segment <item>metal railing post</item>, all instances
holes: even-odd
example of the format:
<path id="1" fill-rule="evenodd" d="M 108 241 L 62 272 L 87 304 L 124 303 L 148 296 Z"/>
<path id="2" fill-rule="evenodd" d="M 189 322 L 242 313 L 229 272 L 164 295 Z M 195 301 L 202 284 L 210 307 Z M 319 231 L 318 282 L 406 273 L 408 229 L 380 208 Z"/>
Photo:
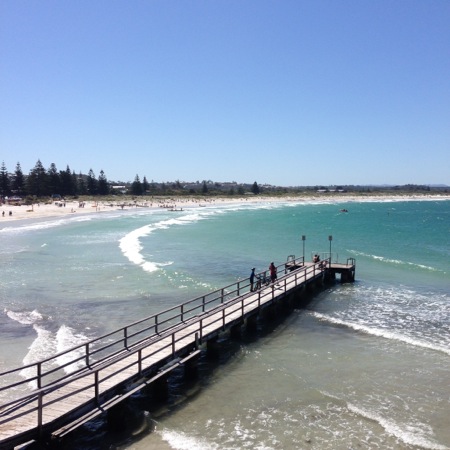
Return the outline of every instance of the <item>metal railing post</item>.
<path id="1" fill-rule="evenodd" d="M 37 386 L 39 390 L 42 386 L 41 378 L 42 376 L 42 364 L 43 363 L 39 362 L 37 364 Z"/>
<path id="2" fill-rule="evenodd" d="M 95 400 L 98 407 L 100 405 L 99 396 L 99 372 L 97 369 L 94 373 L 94 380 Z"/>
<path id="3" fill-rule="evenodd" d="M 88 367 L 90 366 L 89 349 L 89 341 L 85 346 L 85 358 L 86 366 Z"/>
<path id="4" fill-rule="evenodd" d="M 127 327 L 125 327 L 124 330 L 124 346 L 127 350 L 128 348 L 128 344 Z"/>
<path id="5" fill-rule="evenodd" d="M 39 437 L 42 437 L 43 414 L 43 392 L 39 392 L 38 397 L 38 418 L 37 416 L 38 422 L 37 424 L 38 428 L 38 433 Z"/>

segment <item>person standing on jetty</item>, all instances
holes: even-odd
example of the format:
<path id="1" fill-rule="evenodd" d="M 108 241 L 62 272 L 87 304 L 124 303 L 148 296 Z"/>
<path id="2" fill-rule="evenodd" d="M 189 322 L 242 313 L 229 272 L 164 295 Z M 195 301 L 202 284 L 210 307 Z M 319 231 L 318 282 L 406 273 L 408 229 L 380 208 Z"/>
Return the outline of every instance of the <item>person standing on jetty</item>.
<path id="1" fill-rule="evenodd" d="M 250 291 L 252 292 L 254 291 L 254 287 L 255 273 L 255 268 L 252 268 L 251 273 L 249 278 L 250 282 Z"/>
<path id="2" fill-rule="evenodd" d="M 273 262 L 271 262 L 269 268 L 271 280 L 272 284 L 273 283 L 277 280 L 277 270 Z"/>

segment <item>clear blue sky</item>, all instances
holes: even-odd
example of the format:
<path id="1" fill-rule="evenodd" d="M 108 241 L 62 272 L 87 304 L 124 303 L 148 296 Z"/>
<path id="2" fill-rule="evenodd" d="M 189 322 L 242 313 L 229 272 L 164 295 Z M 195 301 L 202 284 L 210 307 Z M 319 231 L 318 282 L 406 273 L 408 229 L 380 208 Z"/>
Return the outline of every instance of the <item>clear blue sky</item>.
<path id="1" fill-rule="evenodd" d="M 101 169 L 110 181 L 132 181 L 137 174 L 151 181 L 231 181 L 278 185 L 389 184 L 450 184 L 450 0 L 145 0 L 74 0 L 1 0 L 0 5 L 0 159 L 12 173 L 18 161 L 26 175 L 39 158 L 46 169 L 54 162 L 58 169 L 87 173 L 91 167 L 97 177 Z"/>

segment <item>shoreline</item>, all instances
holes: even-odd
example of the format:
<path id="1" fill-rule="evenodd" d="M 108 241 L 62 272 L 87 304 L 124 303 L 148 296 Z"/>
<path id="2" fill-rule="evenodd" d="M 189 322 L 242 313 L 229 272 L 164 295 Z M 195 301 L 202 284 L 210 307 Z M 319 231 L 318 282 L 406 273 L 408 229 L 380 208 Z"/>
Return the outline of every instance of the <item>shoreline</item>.
<path id="1" fill-rule="evenodd" d="M 125 200 L 121 202 L 101 201 L 84 201 L 72 200 L 62 202 L 58 201 L 47 204 L 21 205 L 1 205 L 0 222 L 11 224 L 26 220 L 67 217 L 74 215 L 80 215 L 125 210 L 131 210 L 139 208 L 148 208 L 154 210 L 163 209 L 177 211 L 199 207 L 203 207 L 223 205 L 278 203 L 336 203 L 381 202 L 416 201 L 450 201 L 450 195 L 435 194 L 387 195 L 321 194 L 319 195 L 275 197 L 258 196 L 254 197 L 215 197 L 191 198 L 179 197 L 167 198 L 163 197 L 146 199 L 145 197 L 138 201 Z"/>

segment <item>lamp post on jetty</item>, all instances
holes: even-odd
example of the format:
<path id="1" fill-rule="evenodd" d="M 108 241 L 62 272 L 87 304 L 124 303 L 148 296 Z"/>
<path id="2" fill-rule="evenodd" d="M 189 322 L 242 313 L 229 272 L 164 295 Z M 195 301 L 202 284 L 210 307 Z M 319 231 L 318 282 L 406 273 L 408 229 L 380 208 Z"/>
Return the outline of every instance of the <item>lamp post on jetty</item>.
<path id="1" fill-rule="evenodd" d="M 305 243 L 306 237 L 307 236 L 303 235 L 302 235 L 301 239 L 302 237 L 303 249 L 303 265 L 305 261 Z"/>
<path id="2" fill-rule="evenodd" d="M 329 238 L 329 264 L 331 267 L 331 252 L 332 238 L 333 240 L 332 235 L 329 235 L 328 240 Z"/>

